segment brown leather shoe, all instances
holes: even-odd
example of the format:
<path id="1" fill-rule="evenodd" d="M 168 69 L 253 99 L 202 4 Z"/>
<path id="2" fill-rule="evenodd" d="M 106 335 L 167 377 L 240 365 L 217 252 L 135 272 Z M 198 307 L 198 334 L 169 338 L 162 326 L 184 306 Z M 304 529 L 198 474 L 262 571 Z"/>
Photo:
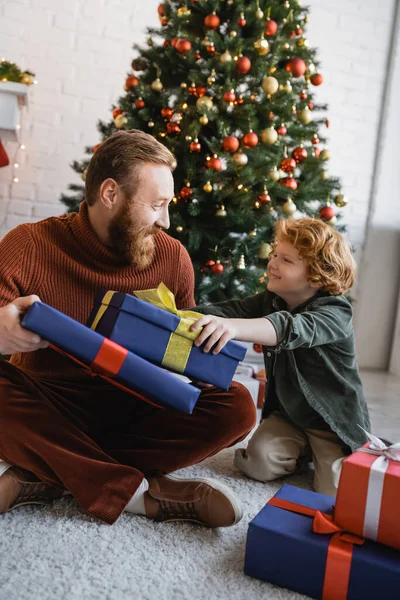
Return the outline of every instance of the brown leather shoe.
<path id="1" fill-rule="evenodd" d="M 157 521 L 167 522 L 172 521 L 188 521 L 208 527 L 227 527 L 238 523 L 244 514 L 240 501 L 228 487 L 221 483 L 211 479 L 193 478 L 180 478 L 169 475 L 148 478 L 149 488 L 145 495 L 145 504 L 146 516 Z"/>
<path id="2" fill-rule="evenodd" d="M 51 486 L 39 480 L 34 474 L 19 468 L 13 466 L 0 476 L 0 514 L 28 504 L 50 504 L 55 500 L 61 497 L 64 493 L 64 489 Z"/>

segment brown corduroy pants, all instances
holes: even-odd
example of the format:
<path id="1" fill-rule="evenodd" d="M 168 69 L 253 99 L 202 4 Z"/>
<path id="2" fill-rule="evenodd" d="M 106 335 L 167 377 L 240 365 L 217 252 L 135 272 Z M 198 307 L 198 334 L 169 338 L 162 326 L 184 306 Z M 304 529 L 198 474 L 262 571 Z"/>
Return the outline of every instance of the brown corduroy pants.
<path id="1" fill-rule="evenodd" d="M 143 478 L 154 473 L 168 473 L 196 463 L 244 439 L 255 425 L 256 413 L 252 398 L 244 386 L 234 381 L 228 392 L 214 386 L 203 390 L 191 416 L 177 411 L 156 408 L 117 388 L 98 377 L 90 378 L 87 383 L 60 382 L 34 379 L 6 361 L 0 361 L 0 458 L 32 472 L 43 481 L 67 489 L 88 513 L 111 525 L 117 519 L 133 495 Z"/>

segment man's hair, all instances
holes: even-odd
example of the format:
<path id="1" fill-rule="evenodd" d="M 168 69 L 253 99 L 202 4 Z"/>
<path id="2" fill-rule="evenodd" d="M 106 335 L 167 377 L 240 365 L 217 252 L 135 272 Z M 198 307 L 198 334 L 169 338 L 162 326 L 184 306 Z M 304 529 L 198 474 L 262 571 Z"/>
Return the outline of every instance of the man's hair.
<path id="1" fill-rule="evenodd" d="M 132 130 L 116 132 L 100 144 L 90 161 L 87 170 L 85 182 L 85 195 L 87 203 L 91 206 L 95 203 L 102 182 L 109 178 L 114 179 L 128 198 L 135 195 L 139 182 L 140 169 L 143 164 L 150 163 L 157 165 L 166 165 L 172 172 L 176 166 L 175 156 L 162 144 L 152 136 L 142 131 Z"/>
<path id="2" fill-rule="evenodd" d="M 288 242 L 296 248 L 301 258 L 307 262 L 308 281 L 320 285 L 323 290 L 328 292 L 332 295 L 339 295 L 351 288 L 354 282 L 356 264 L 350 249 L 343 236 L 329 225 L 318 219 L 310 218 L 304 218 L 298 219 L 290 218 L 278 220 L 275 227 L 275 240 L 273 247 L 279 242 Z"/>

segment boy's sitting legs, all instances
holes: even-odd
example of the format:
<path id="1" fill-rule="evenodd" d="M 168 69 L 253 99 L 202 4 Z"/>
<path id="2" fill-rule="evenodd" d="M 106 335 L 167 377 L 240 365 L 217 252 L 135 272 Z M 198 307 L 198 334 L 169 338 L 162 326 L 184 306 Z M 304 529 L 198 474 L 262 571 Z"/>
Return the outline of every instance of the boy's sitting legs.
<path id="1" fill-rule="evenodd" d="M 314 465 L 315 474 L 314 479 L 314 491 L 335 497 L 337 492 L 338 484 L 343 461 L 348 456 L 350 451 L 335 433 L 331 431 L 313 430 L 306 430 L 308 441 L 312 451 L 312 458 Z"/>
<path id="2" fill-rule="evenodd" d="M 246 449 L 238 449 L 235 453 L 235 466 L 242 472 L 252 478 L 263 482 L 270 481 L 295 472 L 298 467 L 298 459 L 305 454 L 308 447 L 308 441 L 306 435 L 290 423 L 277 412 L 274 412 L 262 421 L 250 440 Z"/>

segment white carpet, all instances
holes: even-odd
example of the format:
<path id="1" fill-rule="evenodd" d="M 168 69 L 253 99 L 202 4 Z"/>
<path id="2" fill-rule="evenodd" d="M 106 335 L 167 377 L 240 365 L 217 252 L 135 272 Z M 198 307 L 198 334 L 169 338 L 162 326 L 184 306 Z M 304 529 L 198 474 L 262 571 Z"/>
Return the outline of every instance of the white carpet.
<path id="1" fill-rule="evenodd" d="M 233 468 L 233 449 L 228 449 L 197 466 L 183 470 L 179 473 L 215 477 L 232 487 L 244 503 L 244 517 L 238 525 L 227 529 L 211 530 L 185 524 L 167 524 L 155 523 L 145 518 L 123 514 L 113 526 L 106 525 L 82 513 L 73 499 L 67 496 L 50 507 L 25 507 L 0 516 L 0 600 L 218 600 L 302 600 L 304 596 L 246 576 L 243 572 L 245 545 L 248 523 L 282 484 L 282 480 L 271 485 L 248 480 Z M 303 472 L 285 480 L 293 485 L 310 488 L 310 474 Z"/>

